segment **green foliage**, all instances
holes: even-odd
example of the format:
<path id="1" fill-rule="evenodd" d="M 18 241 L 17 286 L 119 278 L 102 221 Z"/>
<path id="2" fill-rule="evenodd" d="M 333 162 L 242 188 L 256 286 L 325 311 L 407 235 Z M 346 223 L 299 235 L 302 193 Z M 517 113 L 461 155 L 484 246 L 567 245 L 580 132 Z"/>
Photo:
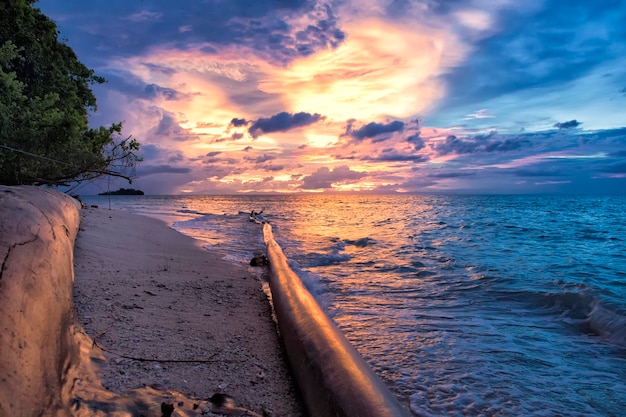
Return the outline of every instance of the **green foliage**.
<path id="1" fill-rule="evenodd" d="M 55 24 L 38 9 L 32 6 L 34 0 L 1 0 L 0 5 L 0 184 L 62 184 L 89 179 L 106 174 L 129 178 L 128 171 L 141 159 L 136 156 L 140 144 L 134 139 L 121 137 L 122 123 L 94 129 L 88 126 L 89 111 L 96 111 L 96 99 L 91 90 L 93 84 L 106 81 L 80 62 L 72 49 L 58 39 L 59 33 Z"/>

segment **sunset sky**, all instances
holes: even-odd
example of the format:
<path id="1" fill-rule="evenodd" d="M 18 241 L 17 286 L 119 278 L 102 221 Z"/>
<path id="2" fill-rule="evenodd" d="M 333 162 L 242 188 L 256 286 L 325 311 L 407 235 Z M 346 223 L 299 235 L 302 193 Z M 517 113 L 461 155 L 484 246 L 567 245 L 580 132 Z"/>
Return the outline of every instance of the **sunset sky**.
<path id="1" fill-rule="evenodd" d="M 124 121 L 124 133 L 141 141 L 144 160 L 137 169 L 134 183 L 114 182 L 109 187 L 139 188 L 150 194 L 228 194 L 238 192 L 327 192 L 626 193 L 626 2 L 604 0 L 315 0 L 42 0 L 34 5 L 52 18 L 81 61 L 109 81 L 94 88 L 99 106 L 91 121 L 94 126 Z M 82 188 L 83 193 L 104 191 L 107 182 Z"/>

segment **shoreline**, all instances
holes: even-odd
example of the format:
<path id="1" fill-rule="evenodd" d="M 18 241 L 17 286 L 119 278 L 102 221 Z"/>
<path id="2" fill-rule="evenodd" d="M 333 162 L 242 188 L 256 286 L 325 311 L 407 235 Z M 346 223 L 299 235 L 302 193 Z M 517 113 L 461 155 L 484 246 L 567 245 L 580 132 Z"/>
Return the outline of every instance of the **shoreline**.
<path id="1" fill-rule="evenodd" d="M 80 210 L 80 230 L 74 246 L 75 265 L 74 304 L 78 322 L 94 342 L 93 350 L 101 352 L 107 359 L 99 364 L 97 373 L 106 389 L 125 396 L 132 390 L 145 388 L 175 391 L 200 403 L 216 393 L 225 393 L 233 397 L 239 406 L 261 414 L 287 417 L 305 415 L 273 319 L 270 304 L 260 282 L 242 265 L 232 264 L 200 246 L 199 242 L 172 229 L 161 220 L 117 210 L 88 208 Z"/>
<path id="2" fill-rule="evenodd" d="M 227 262 L 221 253 L 200 248 L 201 242 L 172 229 L 162 220 L 121 210 L 83 208 L 73 199 L 60 193 L 31 187 L 3 188 L 0 247 L 5 252 L 0 279 L 0 308 L 6 332 L 0 335 L 0 369 L 5 376 L 0 381 L 0 417 L 5 415 L 147 417 L 239 415 L 253 417 L 305 416 L 305 406 L 310 416 L 404 416 L 406 412 L 321 309 L 288 265 L 282 251 L 273 239 L 270 226 L 265 223 L 263 232 L 271 267 L 263 277 L 246 264 Z"/>

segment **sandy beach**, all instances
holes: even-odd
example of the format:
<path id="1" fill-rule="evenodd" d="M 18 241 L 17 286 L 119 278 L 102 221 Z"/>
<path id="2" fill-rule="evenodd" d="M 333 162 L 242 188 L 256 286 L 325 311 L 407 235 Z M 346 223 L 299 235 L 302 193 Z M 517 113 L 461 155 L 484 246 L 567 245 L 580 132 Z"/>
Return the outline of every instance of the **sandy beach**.
<path id="1" fill-rule="evenodd" d="M 94 207 L 80 209 L 77 201 L 58 192 L 30 187 L 0 188 L 0 250 L 4 259 L 0 273 L 0 366 L 0 416 L 79 417 L 186 417 L 207 416 L 290 417 L 309 416 L 403 417 L 409 415 L 315 301 L 289 266 L 280 246 L 273 240 L 270 223 L 262 226 L 269 264 L 265 276 L 246 264 L 234 264 L 223 260 L 221 254 L 203 249 L 197 241 L 170 228 L 162 220 Z M 265 278 L 269 283 L 282 337 L 274 320 Z"/>
<path id="2" fill-rule="evenodd" d="M 75 277 L 74 302 L 78 321 L 94 342 L 92 357 L 103 354 L 106 360 L 100 362 L 98 373 L 105 389 L 122 395 L 138 388 L 175 391 L 190 399 L 199 413 L 213 393 L 225 393 L 233 397 L 238 405 L 262 415 L 285 416 L 300 416 L 304 414 L 271 313 L 270 304 L 259 280 L 254 278 L 246 266 L 229 263 L 198 245 L 196 241 L 177 232 L 159 220 L 104 208 L 81 209 L 81 226 L 75 246 Z"/>

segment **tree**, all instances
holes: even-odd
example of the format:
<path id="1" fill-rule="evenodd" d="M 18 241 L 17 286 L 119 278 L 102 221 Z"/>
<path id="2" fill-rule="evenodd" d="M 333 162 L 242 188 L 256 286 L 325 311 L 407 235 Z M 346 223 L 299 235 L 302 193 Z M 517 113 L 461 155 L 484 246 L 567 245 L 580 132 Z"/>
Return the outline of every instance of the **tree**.
<path id="1" fill-rule="evenodd" d="M 122 123 L 113 124 L 108 127 L 90 128 L 88 124 L 89 113 L 96 110 L 96 100 L 90 85 L 105 83 L 104 79 L 80 62 L 72 49 L 60 40 L 56 24 L 33 5 L 37 0 L 3 0 L 0 4 L 0 183 L 9 185 L 22 184 L 40 184 L 59 185 L 82 181 L 104 175 L 112 175 L 130 179 L 130 171 L 141 159 L 136 155 L 140 144 L 131 137 L 122 137 Z"/>

